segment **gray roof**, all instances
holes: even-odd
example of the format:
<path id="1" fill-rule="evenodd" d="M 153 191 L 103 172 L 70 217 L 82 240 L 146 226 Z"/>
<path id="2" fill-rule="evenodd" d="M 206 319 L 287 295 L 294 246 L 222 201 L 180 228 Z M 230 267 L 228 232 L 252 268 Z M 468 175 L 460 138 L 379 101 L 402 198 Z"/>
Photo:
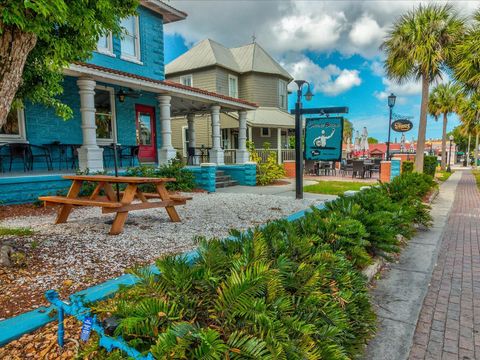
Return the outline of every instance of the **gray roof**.
<path id="1" fill-rule="evenodd" d="M 293 80 L 292 76 L 259 45 L 256 43 L 249 44 L 244 46 L 230 49 L 210 39 L 207 39 L 200 42 L 173 61 L 166 65 L 166 74 L 170 75 L 175 73 L 187 71 L 215 65 L 240 73 L 257 72 L 272 74 L 276 74 L 288 79 Z"/>

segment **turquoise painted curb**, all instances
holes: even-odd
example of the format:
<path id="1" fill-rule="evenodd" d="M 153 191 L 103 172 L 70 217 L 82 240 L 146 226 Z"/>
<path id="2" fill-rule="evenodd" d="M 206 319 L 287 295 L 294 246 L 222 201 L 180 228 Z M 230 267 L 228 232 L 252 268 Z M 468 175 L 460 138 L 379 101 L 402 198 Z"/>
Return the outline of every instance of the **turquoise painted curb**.
<path id="1" fill-rule="evenodd" d="M 48 307 L 41 307 L 35 310 L 24 313 L 23 314 L 0 321 L 0 346 L 3 346 L 14 340 L 19 338 L 25 334 L 29 333 L 57 319 L 50 315 L 56 307 L 52 305 Z M 111 296 L 118 290 L 120 286 L 133 285 L 136 281 L 136 277 L 128 273 L 117 278 L 109 280 L 103 283 L 78 292 L 70 296 L 70 299 L 75 298 L 81 298 L 83 303 L 96 302 Z M 292 214 L 285 219 L 290 222 L 297 220 L 303 217 L 307 213 L 313 210 L 307 209 Z M 198 255 L 196 250 L 183 254 L 189 261 L 193 261 Z M 154 273 L 159 273 L 158 269 L 152 264 L 149 269 Z M 320 204 L 315 207 L 319 209 L 324 208 L 324 204 Z"/>

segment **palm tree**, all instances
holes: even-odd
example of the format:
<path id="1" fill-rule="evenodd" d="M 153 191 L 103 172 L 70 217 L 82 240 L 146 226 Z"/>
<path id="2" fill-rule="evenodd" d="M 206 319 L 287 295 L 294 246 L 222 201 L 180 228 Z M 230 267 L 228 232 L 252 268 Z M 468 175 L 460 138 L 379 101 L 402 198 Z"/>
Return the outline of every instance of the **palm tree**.
<path id="1" fill-rule="evenodd" d="M 448 115 L 453 112 L 457 111 L 458 105 L 462 96 L 462 90 L 460 86 L 451 82 L 444 84 L 442 83 L 438 85 L 431 91 L 429 96 L 428 111 L 437 120 L 440 115 L 443 115 L 443 121 L 441 163 L 441 169 L 445 171 L 446 165 L 446 144 Z"/>
<path id="2" fill-rule="evenodd" d="M 453 58 L 450 65 L 454 72 L 455 79 L 459 81 L 464 86 L 467 91 L 474 92 L 478 92 L 480 88 L 480 63 L 478 59 L 480 58 L 480 9 L 473 15 L 473 20 L 469 25 L 462 40 L 456 44 Z"/>
<path id="3" fill-rule="evenodd" d="M 458 114 L 462 123 L 462 129 L 464 133 L 469 135 L 469 144 L 471 134 L 475 135 L 474 165 L 476 168 L 479 155 L 478 150 L 480 134 L 480 94 L 476 91 L 458 105 Z"/>
<path id="4" fill-rule="evenodd" d="M 399 18 L 394 25 L 381 46 L 387 55 L 384 66 L 387 76 L 399 83 L 403 83 L 413 80 L 422 80 L 422 94 L 417 146 L 417 154 L 415 162 L 416 172 L 423 172 L 423 160 L 427 119 L 429 87 L 432 82 L 440 78 L 445 65 L 453 56 L 453 49 L 464 31 L 464 21 L 458 17 L 450 5 L 429 4 L 424 6 L 422 5 Z"/>

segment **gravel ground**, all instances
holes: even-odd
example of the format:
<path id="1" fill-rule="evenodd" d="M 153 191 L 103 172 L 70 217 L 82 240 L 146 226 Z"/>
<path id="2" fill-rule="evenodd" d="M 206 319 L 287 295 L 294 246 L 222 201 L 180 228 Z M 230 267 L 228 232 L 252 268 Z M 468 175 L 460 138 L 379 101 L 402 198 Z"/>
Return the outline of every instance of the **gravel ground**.
<path id="1" fill-rule="evenodd" d="M 36 233 L 32 236 L 15 240 L 15 245 L 27 254 L 26 268 L 0 271 L 0 318 L 14 315 L 45 303 L 43 293 L 49 289 L 57 289 L 64 296 L 107 279 L 120 275 L 128 268 L 138 264 L 149 263 L 163 254 L 183 252 L 194 248 L 194 240 L 195 236 L 216 237 L 225 237 L 231 228 L 246 229 L 273 219 L 280 218 L 313 205 L 316 201 L 308 200 L 295 200 L 286 197 L 266 195 L 238 194 L 215 194 L 197 193 L 186 205 L 177 207 L 182 223 L 171 223 L 163 208 L 131 212 L 122 234 L 115 236 L 107 235 L 114 215 L 101 215 L 99 208 L 78 208 L 74 210 L 66 224 L 53 225 L 55 214 L 46 214 L 35 216 L 8 218 L 0 222 L 0 226 L 11 227 L 31 227 Z"/>

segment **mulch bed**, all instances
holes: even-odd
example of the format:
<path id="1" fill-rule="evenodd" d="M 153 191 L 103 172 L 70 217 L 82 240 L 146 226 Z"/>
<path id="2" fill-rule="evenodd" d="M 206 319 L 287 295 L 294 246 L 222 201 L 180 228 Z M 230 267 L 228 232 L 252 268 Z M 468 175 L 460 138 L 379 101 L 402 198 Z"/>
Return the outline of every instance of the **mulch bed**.
<path id="1" fill-rule="evenodd" d="M 57 337 L 58 323 L 51 323 L 31 334 L 26 334 L 19 339 L 11 342 L 4 347 L 0 349 L 0 359 L 7 360 L 33 359 L 50 360 L 56 359 L 61 360 L 72 359 L 76 358 L 77 353 L 79 346 L 79 339 L 81 323 L 72 317 L 65 318 L 65 346 L 61 351 L 57 343 Z"/>
<path id="2" fill-rule="evenodd" d="M 56 207 L 48 207 L 40 206 L 32 204 L 21 204 L 19 205 L 4 205 L 0 206 L 0 220 L 13 217 L 30 216 L 46 215 L 54 213 L 56 211 Z"/>

